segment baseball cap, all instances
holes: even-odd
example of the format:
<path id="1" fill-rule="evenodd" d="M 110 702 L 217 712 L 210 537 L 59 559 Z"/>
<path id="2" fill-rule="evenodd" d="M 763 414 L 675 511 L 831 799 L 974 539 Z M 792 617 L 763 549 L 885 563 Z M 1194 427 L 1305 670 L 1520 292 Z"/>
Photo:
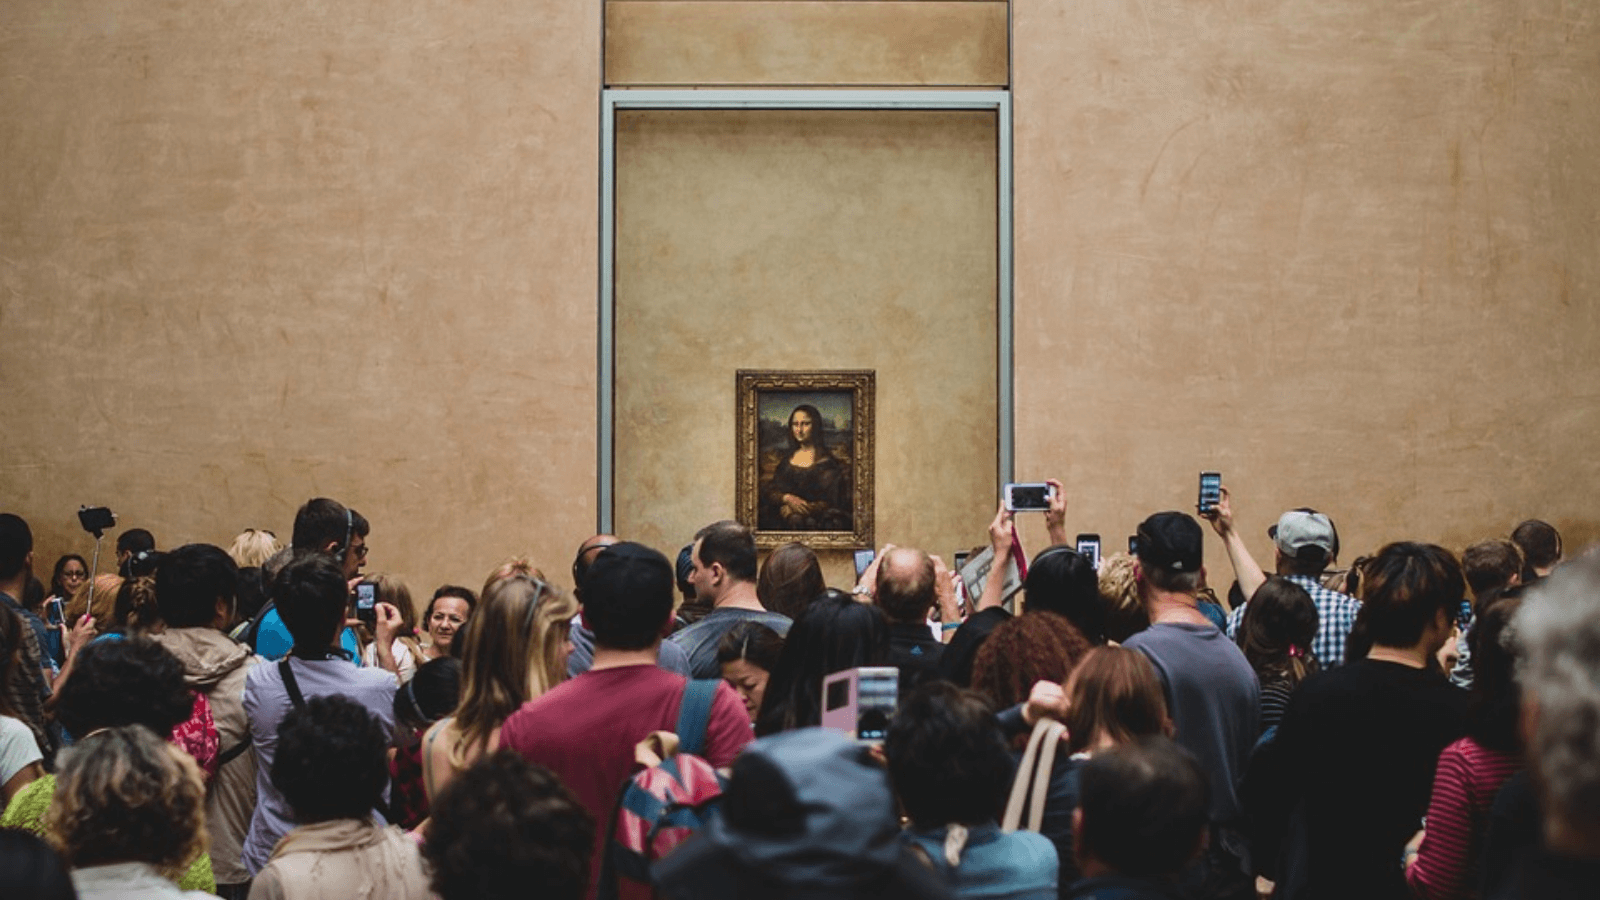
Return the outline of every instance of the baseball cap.
<path id="1" fill-rule="evenodd" d="M 1273 539 L 1280 552 L 1286 557 L 1302 559 L 1312 555 L 1304 552 L 1313 548 L 1319 551 L 1325 559 L 1333 559 L 1337 554 L 1338 538 L 1332 522 L 1326 515 L 1307 508 L 1300 508 L 1283 513 L 1278 523 L 1268 528 L 1268 536 Z"/>
<path id="2" fill-rule="evenodd" d="M 1186 513 L 1175 511 L 1154 513 L 1137 527 L 1137 557 L 1141 563 L 1178 572 L 1198 572 L 1202 565 L 1203 532 L 1197 521 Z"/>
<path id="3" fill-rule="evenodd" d="M 584 602 L 586 609 L 592 604 L 605 605 L 618 600 L 645 598 L 661 602 L 666 610 L 671 608 L 674 586 L 674 568 L 659 551 L 634 542 L 619 542 L 605 547 L 592 562 L 584 582 Z"/>

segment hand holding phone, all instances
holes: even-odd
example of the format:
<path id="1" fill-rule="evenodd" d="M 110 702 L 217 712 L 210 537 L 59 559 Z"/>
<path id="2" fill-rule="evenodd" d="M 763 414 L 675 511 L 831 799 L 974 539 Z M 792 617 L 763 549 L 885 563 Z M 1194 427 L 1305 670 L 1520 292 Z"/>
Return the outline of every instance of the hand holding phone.
<path id="1" fill-rule="evenodd" d="M 355 610 L 356 618 L 369 628 L 375 628 L 377 619 L 377 598 L 376 593 L 377 585 L 369 581 L 364 581 L 356 584 L 356 597 Z"/>
<path id="2" fill-rule="evenodd" d="M 1054 489 L 1049 483 L 1009 483 L 1004 486 L 1003 498 L 1006 511 L 1014 512 L 1031 511 L 1046 512 L 1050 509 L 1050 502 L 1054 495 Z"/>
<path id="3" fill-rule="evenodd" d="M 1076 542 L 1076 551 L 1090 562 L 1097 573 L 1101 567 L 1101 542 L 1099 534 L 1091 533 L 1085 533 L 1077 535 Z"/>

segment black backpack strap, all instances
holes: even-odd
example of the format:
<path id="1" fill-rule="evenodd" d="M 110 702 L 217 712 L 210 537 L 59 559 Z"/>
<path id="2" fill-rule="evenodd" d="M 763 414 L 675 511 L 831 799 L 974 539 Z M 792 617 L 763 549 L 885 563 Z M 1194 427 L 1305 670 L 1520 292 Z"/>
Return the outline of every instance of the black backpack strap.
<path id="1" fill-rule="evenodd" d="M 290 657 L 286 656 L 278 662 L 278 668 L 293 707 L 297 709 L 302 708 L 305 704 L 305 700 L 290 666 Z"/>
<path id="2" fill-rule="evenodd" d="M 218 770 L 246 752 L 251 748 L 253 740 L 248 730 L 240 742 L 221 752 L 217 759 L 217 766 Z"/>
<path id="3" fill-rule="evenodd" d="M 716 691 L 722 679 L 693 679 L 686 684 L 675 731 L 679 738 L 679 752 L 697 756 L 704 756 L 710 715 Z"/>

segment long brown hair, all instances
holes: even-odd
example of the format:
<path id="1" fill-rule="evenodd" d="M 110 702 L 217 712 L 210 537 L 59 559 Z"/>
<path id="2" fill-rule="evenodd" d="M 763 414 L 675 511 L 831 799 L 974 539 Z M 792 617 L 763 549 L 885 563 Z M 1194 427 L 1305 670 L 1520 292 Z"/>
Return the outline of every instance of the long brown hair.
<path id="1" fill-rule="evenodd" d="M 1068 712 L 1064 722 L 1068 730 L 1069 748 L 1074 752 L 1087 751 L 1097 734 L 1103 734 L 1119 745 L 1143 736 L 1170 734 L 1171 726 L 1161 685 L 1153 666 L 1141 652 L 1119 646 L 1095 647 L 1085 655 L 1071 675 L 1067 689 Z"/>
<path id="2" fill-rule="evenodd" d="M 1320 668 L 1310 646 L 1318 631 L 1319 615 L 1315 603 L 1304 588 L 1286 578 L 1273 575 L 1248 600 L 1236 640 L 1247 660 L 1261 679 L 1285 678 L 1291 689 Z"/>
<path id="3" fill-rule="evenodd" d="M 539 696 L 566 678 L 565 656 L 559 651 L 567 638 L 570 622 L 580 608 L 574 598 L 541 580 L 525 576 L 516 576 L 495 582 L 478 603 L 466 625 L 461 654 L 463 661 L 461 700 L 455 714 L 455 726 L 459 735 L 450 757 L 452 765 L 464 765 L 467 751 L 475 747 L 486 747 L 491 733 L 524 703 Z"/>

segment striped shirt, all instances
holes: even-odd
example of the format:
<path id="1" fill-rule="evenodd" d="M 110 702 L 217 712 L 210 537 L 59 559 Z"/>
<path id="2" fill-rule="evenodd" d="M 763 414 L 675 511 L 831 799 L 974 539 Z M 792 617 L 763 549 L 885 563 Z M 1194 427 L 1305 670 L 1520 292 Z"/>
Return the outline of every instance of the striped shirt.
<path id="1" fill-rule="evenodd" d="M 1317 608 L 1319 620 L 1318 629 L 1311 648 L 1323 670 L 1344 664 L 1346 642 L 1360 608 L 1360 601 L 1349 595 L 1323 587 L 1314 577 L 1300 575 L 1286 575 L 1285 578 L 1306 590 Z M 1235 640 L 1248 602 L 1238 605 L 1229 617 L 1227 631 L 1229 637 Z"/>
<path id="2" fill-rule="evenodd" d="M 1518 757 L 1487 749 L 1468 736 L 1448 745 L 1439 756 L 1428 810 L 1426 832 L 1414 865 L 1407 869 L 1406 878 L 1415 893 L 1426 900 L 1460 900 L 1477 895 L 1480 860 L 1490 809 L 1501 786 L 1523 765 Z"/>

